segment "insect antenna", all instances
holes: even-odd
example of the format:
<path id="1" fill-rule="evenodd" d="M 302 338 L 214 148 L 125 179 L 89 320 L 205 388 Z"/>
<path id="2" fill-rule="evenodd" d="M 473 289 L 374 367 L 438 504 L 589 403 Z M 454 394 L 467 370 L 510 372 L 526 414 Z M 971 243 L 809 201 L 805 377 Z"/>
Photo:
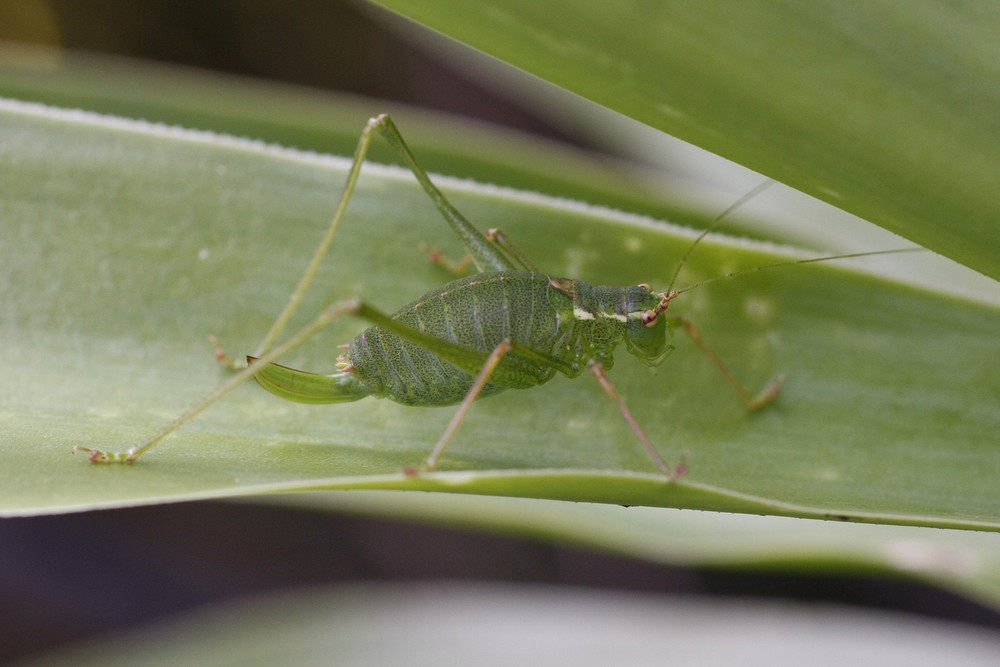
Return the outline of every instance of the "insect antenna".
<path id="1" fill-rule="evenodd" d="M 759 266 L 735 271 L 712 277 L 670 292 L 675 296 L 691 290 L 717 281 L 757 272 L 783 267 L 842 259 L 856 258 L 869 256 L 895 254 L 922 251 L 927 250 L 922 247 L 910 247 L 886 250 L 872 251 L 794 260 Z"/>
<path id="2" fill-rule="evenodd" d="M 716 229 L 729 214 L 749 200 L 777 182 L 772 179 L 768 179 L 747 192 L 716 217 L 705 230 L 698 235 L 685 252 L 672 275 L 668 288 L 661 296 L 661 303 L 656 309 L 656 314 L 663 312 L 672 300 L 683 293 L 710 283 L 756 272 L 783 267 L 842 259 L 922 251 L 927 249 L 920 247 L 914 247 L 875 251 L 870 251 L 787 261 L 738 270 L 703 280 L 678 289 L 673 289 L 678 277 L 686 262 L 694 250 L 705 237 Z"/>
<path id="3" fill-rule="evenodd" d="M 743 195 L 716 217 L 695 239 L 690 245 L 678 263 L 665 294 L 673 293 L 673 288 L 680 273 L 693 251 L 706 236 L 715 230 L 728 215 L 748 201 L 776 183 L 773 179 L 767 179 Z"/>

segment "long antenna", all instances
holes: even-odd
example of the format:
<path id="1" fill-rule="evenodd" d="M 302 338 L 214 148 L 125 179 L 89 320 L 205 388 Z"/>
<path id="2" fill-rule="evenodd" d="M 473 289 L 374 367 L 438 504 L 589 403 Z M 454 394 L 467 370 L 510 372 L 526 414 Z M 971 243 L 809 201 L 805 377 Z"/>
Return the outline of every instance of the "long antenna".
<path id="1" fill-rule="evenodd" d="M 922 251 L 927 250 L 922 247 L 911 247 L 886 250 L 872 251 L 794 260 L 739 270 L 709 278 L 673 291 L 674 296 L 696 288 L 718 281 L 756 272 L 795 265 L 843 259 L 864 257 L 868 256 L 893 254 Z"/>
<path id="2" fill-rule="evenodd" d="M 755 187 L 743 195 L 716 217 L 701 234 L 699 234 L 689 247 L 679 262 L 672 276 L 668 287 L 666 291 L 667 294 L 671 293 L 679 275 L 689 257 L 702 240 L 710 233 L 714 231 L 727 216 L 746 202 L 776 183 L 773 179 L 768 179 Z"/>

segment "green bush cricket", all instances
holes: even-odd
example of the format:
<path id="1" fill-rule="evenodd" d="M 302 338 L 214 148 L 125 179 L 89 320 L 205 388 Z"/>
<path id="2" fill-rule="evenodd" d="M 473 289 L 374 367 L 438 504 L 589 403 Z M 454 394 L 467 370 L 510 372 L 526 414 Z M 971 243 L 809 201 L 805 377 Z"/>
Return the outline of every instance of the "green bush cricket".
<path id="1" fill-rule="evenodd" d="M 251 376 L 270 391 L 286 399 L 313 404 L 349 402 L 371 395 L 414 406 L 458 406 L 453 418 L 423 464 L 406 472 L 434 471 L 475 399 L 507 389 L 526 389 L 546 383 L 559 373 L 574 379 L 588 370 L 615 404 L 656 466 L 670 480 L 686 472 L 683 462 L 671 467 L 654 447 L 608 379 L 605 370 L 612 367 L 614 350 L 620 345 L 646 365 L 657 366 L 670 351 L 669 330 L 678 325 L 696 342 L 752 411 L 760 409 L 778 395 L 781 375 L 756 394 L 747 391 L 714 353 L 687 319 L 664 315 L 673 299 L 711 279 L 676 291 L 673 285 L 692 250 L 728 213 L 761 190 L 757 187 L 723 212 L 687 249 L 664 292 L 656 292 L 647 284 L 620 287 L 593 285 L 579 280 L 551 276 L 536 269 L 503 232 L 494 229 L 482 234 L 447 200 L 416 161 L 390 117 L 382 115 L 370 120 L 363 131 L 339 202 L 323 238 L 284 310 L 277 318 L 248 363 L 219 388 L 140 445 L 119 454 L 84 448 L 93 463 L 132 463 L 169 434 Z M 274 345 L 311 283 L 341 224 L 375 131 L 382 135 L 412 172 L 465 247 L 478 272 L 436 288 L 389 316 L 360 299 L 346 299 L 330 306 L 287 341 Z M 320 375 L 278 366 L 274 361 L 344 314 L 366 319 L 371 325 L 343 349 L 334 374 Z M 884 253 L 884 251 L 785 262 L 724 275 L 712 280 L 779 266 Z M 227 360 L 220 346 L 218 359 Z"/>

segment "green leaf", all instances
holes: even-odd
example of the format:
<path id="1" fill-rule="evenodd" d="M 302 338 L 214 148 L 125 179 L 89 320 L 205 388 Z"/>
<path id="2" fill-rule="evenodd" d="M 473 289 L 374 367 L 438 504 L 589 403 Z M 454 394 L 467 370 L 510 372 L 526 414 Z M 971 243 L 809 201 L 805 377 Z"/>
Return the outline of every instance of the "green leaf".
<path id="1" fill-rule="evenodd" d="M 885 0 L 857 3 L 754 0 L 737 4 L 728 1 L 579 3 L 566 0 L 482 2 L 472 12 L 458 0 L 378 0 L 378 3 L 570 91 L 751 168 L 920 243 L 994 278 L 1000 278 L 1000 236 L 997 232 L 997 175 L 1000 171 L 1000 106 L 996 85 L 1000 72 L 996 51 L 1000 12 L 995 4 L 969 0 L 944 4 L 926 0 L 902 3 Z"/>
<path id="2" fill-rule="evenodd" d="M 681 216 L 692 224 L 691 205 L 682 206 L 660 192 L 670 189 L 659 182 L 652 188 L 630 171 L 635 165 L 579 150 L 557 143 L 454 116 L 445 126 L 435 114 L 393 101 L 380 101 L 269 81 L 243 78 L 89 53 L 38 50 L 0 41 L 4 65 L 0 70 L 0 95 L 25 100 L 243 136 L 297 148 L 338 155 L 350 155 L 356 145 L 360 126 L 374 113 L 390 111 L 407 117 L 407 141 L 419 153 L 423 167 L 432 171 L 576 199 L 673 220 Z M 369 154 L 374 161 L 391 161 L 392 151 L 376 141 Z"/>
<path id="3" fill-rule="evenodd" d="M 665 456 L 674 461 L 688 451 L 690 474 L 672 485 L 659 476 L 612 405 L 593 381 L 560 379 L 531 392 L 509 392 L 475 404 L 439 472 L 409 479 L 399 471 L 422 460 L 451 417 L 451 410 L 409 408 L 374 399 L 332 408 L 285 403 L 252 386 L 243 386 L 131 466 L 90 466 L 73 445 L 121 450 L 135 445 L 223 380 L 204 336 L 216 333 L 234 354 L 252 349 L 290 293 L 332 210 L 344 175 L 344 162 L 216 136 L 11 104 L 2 107 L 0 158 L 2 197 L 3 370 L 0 508 L 11 515 L 311 488 L 424 489 L 992 529 L 1000 526 L 996 451 L 998 379 L 991 369 L 999 309 L 887 282 L 830 265 L 801 266 L 713 284 L 684 295 L 672 308 L 695 321 L 713 347 L 752 388 L 781 372 L 789 376 L 781 400 L 760 414 L 749 415 L 694 344 L 679 336 L 677 352 L 655 373 L 622 353 L 610 377 Z M 502 226 L 534 262 L 551 272 L 599 283 L 665 285 L 691 235 L 624 215 L 466 183 L 445 183 L 457 206 L 481 227 Z M 389 311 L 448 279 L 416 249 L 425 240 L 456 256 L 461 250 L 408 172 L 366 167 L 334 251 L 301 313 L 302 322 L 328 303 L 356 294 Z M 704 242 L 685 268 L 684 283 L 777 260 L 775 255 L 743 243 Z M 344 319 L 283 361 L 295 367 L 330 372 L 337 348 L 366 325 Z"/>

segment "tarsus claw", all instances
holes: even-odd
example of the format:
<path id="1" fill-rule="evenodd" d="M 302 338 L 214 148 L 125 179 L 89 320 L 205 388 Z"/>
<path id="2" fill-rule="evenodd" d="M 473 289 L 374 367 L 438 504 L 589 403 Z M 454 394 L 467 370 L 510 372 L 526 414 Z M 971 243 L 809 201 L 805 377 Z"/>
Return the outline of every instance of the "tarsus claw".
<path id="1" fill-rule="evenodd" d="M 74 446 L 73 452 L 81 451 L 89 454 L 89 460 L 92 464 L 107 463 L 105 464 L 116 463 L 132 464 L 135 460 L 135 453 L 133 449 L 122 453 L 108 453 L 101 450 L 78 446 Z"/>

